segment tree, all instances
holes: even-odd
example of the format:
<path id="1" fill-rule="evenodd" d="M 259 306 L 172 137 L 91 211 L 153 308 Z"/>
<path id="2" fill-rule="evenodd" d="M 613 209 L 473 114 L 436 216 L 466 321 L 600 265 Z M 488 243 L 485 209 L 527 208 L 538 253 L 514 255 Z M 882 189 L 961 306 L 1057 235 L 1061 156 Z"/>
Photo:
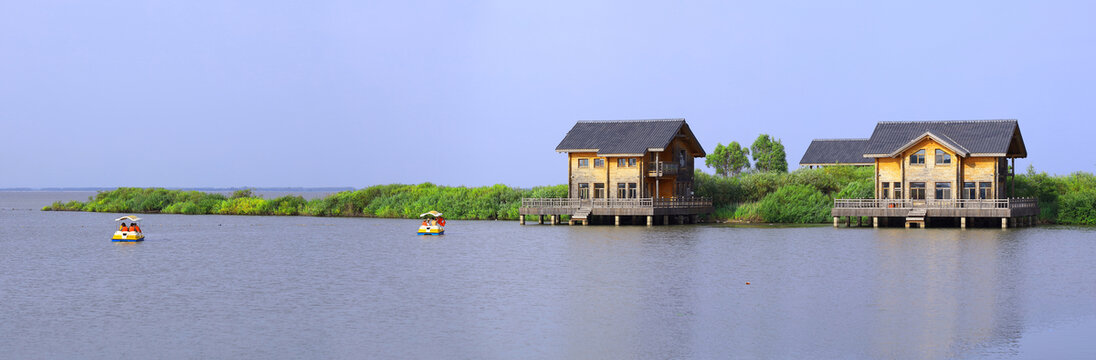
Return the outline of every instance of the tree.
<path id="1" fill-rule="evenodd" d="M 707 167 L 715 169 L 716 174 L 725 177 L 727 176 L 729 164 L 729 157 L 727 154 L 727 148 L 720 143 L 719 142 L 714 150 L 705 157 L 705 164 Z"/>
<path id="2" fill-rule="evenodd" d="M 751 151 L 733 140 L 726 146 L 718 144 L 714 151 L 707 156 L 705 160 L 705 165 L 716 170 L 717 174 L 724 177 L 737 175 L 750 167 L 749 160 L 747 156 Z"/>
<path id="3" fill-rule="evenodd" d="M 774 139 L 769 134 L 761 134 L 751 146 L 752 154 L 756 169 L 763 172 L 768 171 L 772 171 L 787 172 L 788 168 L 785 150 L 780 140 Z"/>

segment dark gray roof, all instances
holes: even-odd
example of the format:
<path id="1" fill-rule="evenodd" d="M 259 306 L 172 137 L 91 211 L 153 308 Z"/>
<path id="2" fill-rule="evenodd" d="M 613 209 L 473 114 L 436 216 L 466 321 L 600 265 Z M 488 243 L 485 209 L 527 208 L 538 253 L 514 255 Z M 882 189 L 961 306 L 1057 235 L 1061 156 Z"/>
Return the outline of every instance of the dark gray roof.
<path id="1" fill-rule="evenodd" d="M 840 164 L 862 164 L 869 165 L 875 163 L 872 159 L 863 157 L 865 147 L 870 139 L 817 139 L 812 141 L 799 163 L 803 165 Z"/>
<path id="2" fill-rule="evenodd" d="M 585 121 L 578 121 L 556 148 L 557 151 L 568 151 L 595 150 L 599 155 L 612 154 L 643 154 L 650 148 L 664 148 L 669 145 L 679 131 L 684 131 L 687 135 L 692 136 L 684 119 L 662 119 L 656 120 Z M 701 153 L 705 152 L 693 136 L 693 141 Z"/>
<path id="3" fill-rule="evenodd" d="M 973 154 L 1003 154 L 1010 153 L 1010 147 L 1013 143 L 1014 133 L 1019 138 L 1018 120 L 968 120 L 966 121 L 919 121 L 897 122 L 879 122 L 864 149 L 864 154 L 891 154 L 928 133 L 936 137 L 948 146 Z M 1012 153 L 1022 153 L 1022 157 L 1026 156 L 1026 152 L 1023 148 L 1022 139 L 1019 139 L 1019 143 Z"/>

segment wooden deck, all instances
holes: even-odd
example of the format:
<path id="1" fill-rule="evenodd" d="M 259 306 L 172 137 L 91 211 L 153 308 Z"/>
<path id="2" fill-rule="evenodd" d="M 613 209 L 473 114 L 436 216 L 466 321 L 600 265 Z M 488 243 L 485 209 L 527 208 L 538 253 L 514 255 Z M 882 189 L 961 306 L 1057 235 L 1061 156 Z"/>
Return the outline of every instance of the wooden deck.
<path id="1" fill-rule="evenodd" d="M 902 199 L 898 200 L 880 199 L 835 199 L 832 211 L 832 216 L 905 217 L 912 209 L 926 209 L 926 217 L 990 217 L 1005 218 L 1027 216 L 1035 216 L 1039 214 L 1039 210 L 1036 199 L 1026 198 L 1015 198 L 1011 199 L 989 199 L 985 200 L 963 199 L 941 200 L 916 200 Z"/>
<path id="2" fill-rule="evenodd" d="M 877 227 L 879 218 L 905 218 L 907 228 L 912 223 L 916 223 L 923 227 L 929 218 L 947 218 L 960 219 L 962 227 L 966 227 L 967 218 L 1002 218 L 1002 227 L 1007 227 L 1008 222 L 1023 224 L 1034 223 L 1035 217 L 1039 215 L 1039 208 L 1036 198 L 1012 198 L 1010 199 L 981 199 L 917 200 L 901 199 L 897 200 L 883 199 L 835 199 L 831 213 L 834 218 L 834 226 L 838 226 L 840 217 L 847 217 L 846 223 L 851 225 L 851 217 L 871 217 L 876 218 L 873 222 Z"/>
<path id="3" fill-rule="evenodd" d="M 589 199 L 567 198 L 523 198 L 519 213 L 523 225 L 526 215 L 542 216 L 550 215 L 554 224 L 561 215 L 571 215 L 573 220 L 581 220 L 585 224 L 588 217 L 596 216 L 601 217 L 615 217 L 615 222 L 619 224 L 621 216 L 634 216 L 647 217 L 646 223 L 651 226 L 654 222 L 654 217 L 663 217 L 661 223 L 669 223 L 669 216 L 676 216 L 686 217 L 691 221 L 696 221 L 696 215 L 711 213 L 713 211 L 712 200 L 705 198 L 680 197 L 678 198 L 644 198 L 622 199 Z M 679 220 L 682 224 L 687 220 Z"/>

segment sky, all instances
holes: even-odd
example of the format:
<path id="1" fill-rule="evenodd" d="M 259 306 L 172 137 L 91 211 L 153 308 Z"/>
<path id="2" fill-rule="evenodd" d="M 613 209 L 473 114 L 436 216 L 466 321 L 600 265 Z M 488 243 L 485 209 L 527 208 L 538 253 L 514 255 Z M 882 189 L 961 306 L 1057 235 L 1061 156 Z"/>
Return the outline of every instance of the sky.
<path id="1" fill-rule="evenodd" d="M 607 1 L 50 1 L 0 2 L 0 187 L 231 187 L 318 187 L 431 182 L 436 184 L 475 186 L 497 184 L 525 187 L 566 183 L 566 156 L 553 150 L 577 120 L 685 118 L 706 151 L 734 140 L 747 145 L 763 132 L 782 140 L 793 169 L 813 138 L 867 138 L 878 121 L 1018 119 L 1030 157 L 1016 164 L 1055 174 L 1096 170 L 1091 143 L 1096 105 L 1096 2 L 1028 1 Z"/>

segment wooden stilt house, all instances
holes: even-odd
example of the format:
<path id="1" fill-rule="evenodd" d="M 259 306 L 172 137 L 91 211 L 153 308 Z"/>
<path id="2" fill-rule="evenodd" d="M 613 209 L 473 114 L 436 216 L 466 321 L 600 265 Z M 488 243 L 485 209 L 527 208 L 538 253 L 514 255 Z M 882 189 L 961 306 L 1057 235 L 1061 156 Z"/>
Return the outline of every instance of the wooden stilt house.
<path id="1" fill-rule="evenodd" d="M 568 157 L 568 177 L 569 197 L 562 199 L 523 199 L 521 214 L 524 223 L 524 215 L 553 216 L 570 215 L 572 221 L 591 222 L 607 222 L 611 216 L 614 223 L 619 224 L 623 215 L 625 221 L 636 221 L 635 217 L 645 217 L 648 225 L 658 222 L 669 223 L 671 215 L 679 222 L 694 222 L 697 214 L 711 212 L 711 200 L 694 198 L 693 172 L 695 158 L 707 155 L 684 119 L 661 120 L 595 121 L 581 121 L 575 124 L 556 148 L 557 152 L 566 153 Z"/>

